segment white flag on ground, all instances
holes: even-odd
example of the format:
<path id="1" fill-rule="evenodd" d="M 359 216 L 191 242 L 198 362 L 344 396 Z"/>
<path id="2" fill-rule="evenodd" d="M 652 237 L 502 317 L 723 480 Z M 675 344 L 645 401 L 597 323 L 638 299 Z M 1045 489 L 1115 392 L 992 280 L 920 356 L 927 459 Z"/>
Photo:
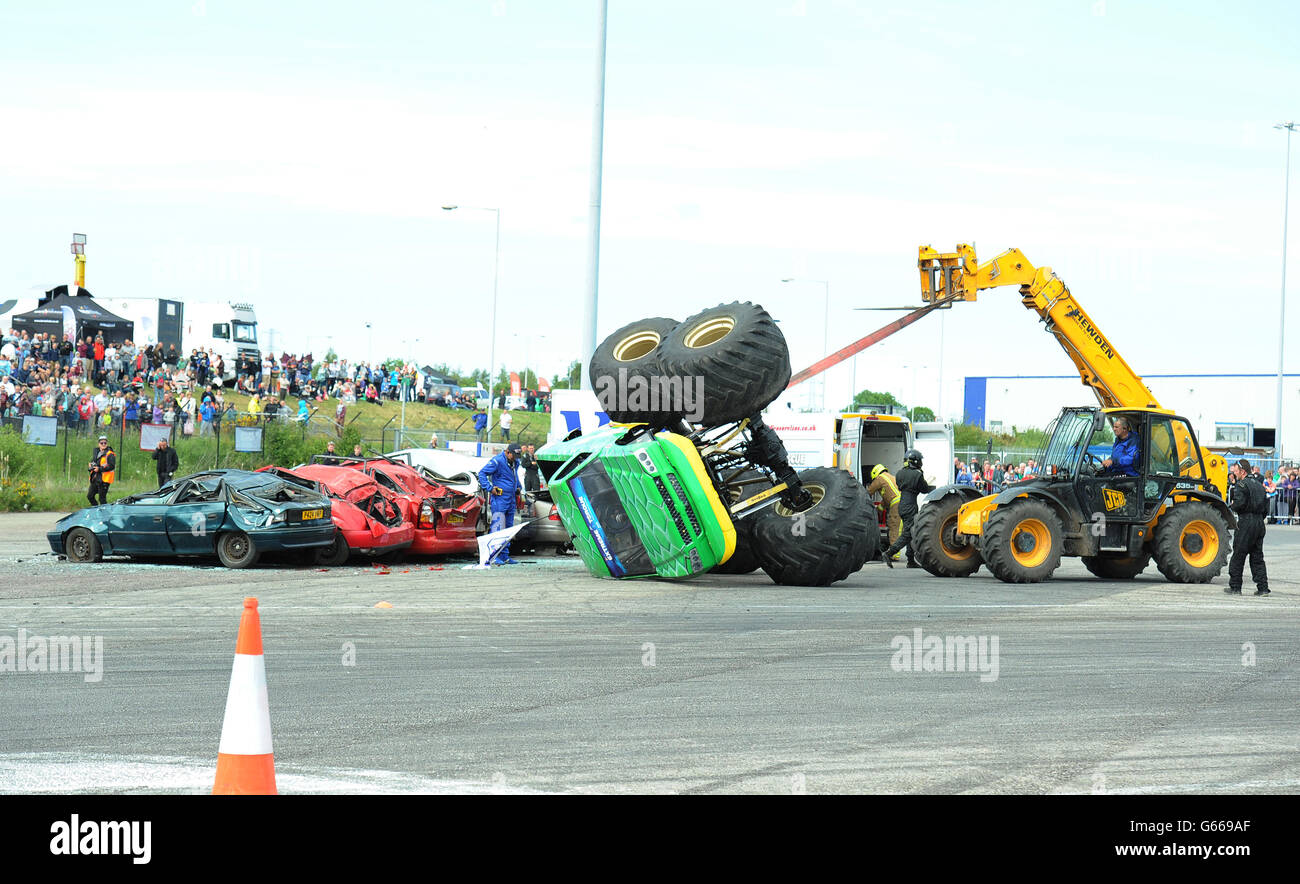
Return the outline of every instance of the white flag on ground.
<path id="1" fill-rule="evenodd" d="M 482 535 L 477 538 L 480 559 L 478 567 L 487 567 L 493 564 L 498 564 L 512 537 L 529 522 L 524 520 L 508 528 Z"/>

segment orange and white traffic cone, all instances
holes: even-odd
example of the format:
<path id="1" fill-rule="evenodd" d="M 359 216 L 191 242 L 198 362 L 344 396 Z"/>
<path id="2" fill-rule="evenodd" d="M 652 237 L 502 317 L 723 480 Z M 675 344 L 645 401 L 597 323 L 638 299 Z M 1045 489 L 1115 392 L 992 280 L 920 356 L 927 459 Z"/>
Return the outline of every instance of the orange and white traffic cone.
<path id="1" fill-rule="evenodd" d="M 277 794 L 275 779 L 267 687 L 260 625 L 256 597 L 246 597 L 244 602 L 223 724 L 213 794 L 242 795 Z"/>

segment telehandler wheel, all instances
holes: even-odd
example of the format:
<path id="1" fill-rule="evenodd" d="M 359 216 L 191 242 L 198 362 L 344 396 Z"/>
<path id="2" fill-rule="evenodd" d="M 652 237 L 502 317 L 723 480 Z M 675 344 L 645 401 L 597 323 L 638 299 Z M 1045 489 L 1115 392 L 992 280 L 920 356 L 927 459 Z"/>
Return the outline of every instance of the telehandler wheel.
<path id="1" fill-rule="evenodd" d="M 1030 498 L 1021 498 L 994 510 L 990 515 L 984 530 L 981 552 L 990 569 L 1001 581 L 1013 583 L 1033 583 L 1048 579 L 1059 566 L 1062 553 L 1063 529 L 1060 521 L 1053 509 L 1043 501 Z"/>
<path id="2" fill-rule="evenodd" d="M 912 537 L 914 552 L 917 562 L 931 574 L 943 577 L 966 577 L 978 570 L 982 561 L 980 554 L 973 543 L 964 545 L 956 543 L 957 512 L 965 501 L 959 494 L 947 494 L 940 500 L 926 503 L 919 511 L 913 522 Z"/>
<path id="3" fill-rule="evenodd" d="M 813 499 L 812 506 L 800 512 L 793 511 L 781 501 L 753 515 L 754 550 L 763 569 L 778 585 L 825 586 L 844 579 L 861 568 L 876 552 L 878 540 L 874 510 L 864 486 L 845 470 L 833 468 L 815 468 L 798 473 L 800 480 Z"/>
<path id="4" fill-rule="evenodd" d="M 613 421 L 621 423 L 646 423 L 665 425 L 675 420 L 678 415 L 671 409 L 646 410 L 649 406 L 648 395 L 652 378 L 659 374 L 657 351 L 664 338 L 679 324 L 676 320 L 659 317 L 638 320 L 623 327 L 607 337 L 595 350 L 588 364 L 589 378 L 601 401 L 601 405 Z M 631 382 L 636 377 L 647 383 L 640 392 Z M 620 382 L 620 369 L 624 372 L 625 382 Z M 636 402 L 642 395 L 646 397 L 642 403 Z M 644 408 L 628 407 L 644 403 Z"/>
<path id="5" fill-rule="evenodd" d="M 1206 583 L 1219 575 L 1228 559 L 1228 530 L 1226 521 L 1214 507 L 1201 501 L 1187 501 L 1174 504 L 1161 518 L 1156 527 L 1154 541 L 1154 557 L 1158 568 L 1168 581 L 1179 583 Z"/>
<path id="6" fill-rule="evenodd" d="M 783 392 L 791 376 L 788 347 L 781 331 L 773 319 L 761 306 L 747 302 L 733 302 L 700 312 L 682 322 L 665 338 L 658 351 L 659 373 L 686 386 L 701 378 L 700 401 L 695 407 L 696 414 L 687 416 L 693 423 L 715 426 L 741 420 L 759 412 Z"/>
<path id="7" fill-rule="evenodd" d="M 1132 557 L 1100 556 L 1083 556 L 1082 561 L 1086 568 L 1093 574 L 1101 579 L 1116 580 L 1131 580 L 1143 572 L 1150 563 L 1151 556 L 1145 553 Z"/>

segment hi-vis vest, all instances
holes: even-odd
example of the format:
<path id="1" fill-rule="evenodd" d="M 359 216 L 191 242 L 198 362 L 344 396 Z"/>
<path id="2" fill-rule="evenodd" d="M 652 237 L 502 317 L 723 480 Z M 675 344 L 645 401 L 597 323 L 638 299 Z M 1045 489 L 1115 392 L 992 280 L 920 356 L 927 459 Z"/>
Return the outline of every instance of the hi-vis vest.
<path id="1" fill-rule="evenodd" d="M 872 481 L 871 485 L 876 485 L 877 482 L 882 482 L 884 486 L 887 486 L 888 491 L 883 487 L 876 488 L 881 492 L 886 507 L 892 507 L 900 502 L 900 493 L 894 480 L 887 472 L 882 472 L 876 479 Z"/>
<path id="2" fill-rule="evenodd" d="M 106 470 L 108 458 L 113 453 L 111 449 L 106 449 L 104 452 L 97 452 L 94 460 L 100 468 L 100 480 L 106 484 L 113 484 L 115 477 L 114 472 Z"/>

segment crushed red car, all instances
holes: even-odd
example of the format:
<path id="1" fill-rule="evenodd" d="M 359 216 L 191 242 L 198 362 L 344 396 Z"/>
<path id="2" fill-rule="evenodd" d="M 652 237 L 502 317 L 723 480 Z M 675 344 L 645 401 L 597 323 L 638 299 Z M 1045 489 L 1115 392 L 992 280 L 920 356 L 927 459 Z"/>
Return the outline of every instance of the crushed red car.
<path id="1" fill-rule="evenodd" d="M 328 565 L 341 565 L 353 554 L 378 556 L 399 553 L 412 547 L 416 534 L 414 524 L 406 515 L 399 497 L 365 474 L 343 467 L 312 464 L 289 469 L 271 466 L 262 468 L 261 472 L 269 472 L 284 480 L 316 489 L 328 495 L 332 500 L 331 512 L 336 531 L 333 543 L 316 551 L 316 563 Z"/>
<path id="2" fill-rule="evenodd" d="M 421 467 L 409 465 L 390 458 L 379 457 L 361 460 L 340 459 L 341 465 L 370 477 L 382 487 L 394 494 L 409 521 L 415 525 L 415 536 L 409 552 L 413 554 L 478 554 L 477 540 L 483 507 L 479 496 L 456 491 L 437 482 L 430 473 Z"/>

